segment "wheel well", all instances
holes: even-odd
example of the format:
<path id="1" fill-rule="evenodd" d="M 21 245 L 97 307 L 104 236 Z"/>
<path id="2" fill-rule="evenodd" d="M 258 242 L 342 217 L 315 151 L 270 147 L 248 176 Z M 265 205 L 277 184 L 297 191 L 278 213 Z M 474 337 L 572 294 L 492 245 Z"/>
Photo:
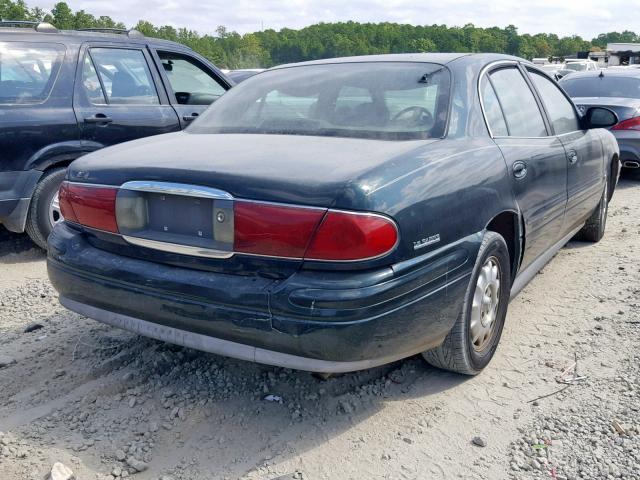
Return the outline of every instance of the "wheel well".
<path id="1" fill-rule="evenodd" d="M 51 164 L 46 167 L 43 171 L 45 173 L 53 169 L 63 167 L 67 168 L 74 159 L 64 159 L 66 160 L 61 160 L 57 162 Z"/>
<path id="2" fill-rule="evenodd" d="M 515 274 L 519 265 L 522 251 L 520 239 L 520 223 L 518 213 L 506 211 L 495 216 L 489 223 L 485 229 L 495 232 L 501 235 L 504 239 L 507 245 L 510 258 L 512 278 L 515 278 Z"/>

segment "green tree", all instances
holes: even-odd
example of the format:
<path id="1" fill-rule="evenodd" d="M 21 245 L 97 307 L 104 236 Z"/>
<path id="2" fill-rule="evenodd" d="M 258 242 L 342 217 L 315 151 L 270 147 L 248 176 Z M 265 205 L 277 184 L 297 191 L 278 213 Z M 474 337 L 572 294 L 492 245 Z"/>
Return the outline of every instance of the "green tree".
<path id="1" fill-rule="evenodd" d="M 72 11 L 68 5 L 64 2 L 60 2 L 55 4 L 51 12 L 53 24 L 59 29 L 71 29 L 75 28 L 75 17 Z"/>

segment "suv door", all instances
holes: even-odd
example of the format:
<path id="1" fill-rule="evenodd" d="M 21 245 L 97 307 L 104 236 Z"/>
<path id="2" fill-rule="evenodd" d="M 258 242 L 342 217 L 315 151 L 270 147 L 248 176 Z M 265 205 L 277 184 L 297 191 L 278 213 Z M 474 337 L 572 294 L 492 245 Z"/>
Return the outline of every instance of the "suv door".
<path id="1" fill-rule="evenodd" d="M 604 185 L 603 180 L 605 174 L 602 147 L 598 134 L 595 130 L 582 130 L 575 107 L 558 85 L 536 69 L 529 68 L 529 75 L 541 98 L 555 134 L 562 143 L 566 153 L 568 200 L 563 231 L 568 233 L 580 226 L 593 211 L 599 203 Z"/>
<path id="2" fill-rule="evenodd" d="M 88 44 L 82 49 L 80 55 L 80 63 L 77 73 L 74 100 L 74 109 L 80 128 L 82 141 L 94 143 L 93 148 L 99 148 L 135 139 L 180 130 L 180 125 L 176 113 L 168 102 L 163 89 L 155 86 L 161 85 L 158 75 L 149 68 L 150 58 L 144 46 L 98 44 Z"/>
<path id="3" fill-rule="evenodd" d="M 155 49 L 154 55 L 169 95 L 169 100 L 179 117 L 183 129 L 208 107 L 212 103 L 229 89 L 231 85 L 207 62 L 188 53 L 169 49 Z"/>
<path id="4" fill-rule="evenodd" d="M 480 79 L 480 93 L 486 122 L 492 137 L 503 153 L 511 177 L 512 187 L 524 220 L 525 248 L 521 268 L 524 269 L 560 239 L 566 203 L 566 182 L 567 174 L 564 148 L 561 142 L 549 133 L 549 127 L 538 102 L 518 65 L 514 61 L 497 65 Z"/>

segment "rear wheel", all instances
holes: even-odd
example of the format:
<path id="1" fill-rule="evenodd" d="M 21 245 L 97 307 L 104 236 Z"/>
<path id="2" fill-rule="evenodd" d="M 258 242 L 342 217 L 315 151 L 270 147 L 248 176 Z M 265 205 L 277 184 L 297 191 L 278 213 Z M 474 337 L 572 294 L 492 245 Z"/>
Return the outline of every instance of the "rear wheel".
<path id="1" fill-rule="evenodd" d="M 503 237 L 497 233 L 488 231 L 485 234 L 464 299 L 462 310 L 454 326 L 440 346 L 422 354 L 428 363 L 436 367 L 467 375 L 477 375 L 488 364 L 494 354 L 500 339 L 509 302 L 511 281 L 510 274 L 510 259 L 507 246 Z"/>
<path id="2" fill-rule="evenodd" d="M 66 173 L 66 167 L 53 169 L 47 172 L 39 182 L 33 194 L 29 210 L 25 229 L 27 233 L 36 244 L 41 248 L 46 249 L 47 239 L 55 224 L 61 222 L 63 218 L 60 211 L 58 191 Z"/>
<path id="3" fill-rule="evenodd" d="M 609 189 L 608 185 L 608 181 L 605 181 L 605 185 L 600 202 L 579 233 L 579 238 L 589 242 L 599 242 L 603 237 L 605 232 L 608 210 L 608 203 L 609 197 L 608 193 Z"/>

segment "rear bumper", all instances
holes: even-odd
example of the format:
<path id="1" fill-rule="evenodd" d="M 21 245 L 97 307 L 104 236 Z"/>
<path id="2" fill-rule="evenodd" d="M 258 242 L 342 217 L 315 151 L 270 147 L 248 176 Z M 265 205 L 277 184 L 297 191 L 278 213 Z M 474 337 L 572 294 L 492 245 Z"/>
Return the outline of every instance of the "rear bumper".
<path id="1" fill-rule="evenodd" d="M 365 273 L 301 271 L 282 281 L 253 276 L 230 275 L 182 268 L 121 256 L 94 248 L 87 240 L 86 235 L 63 224 L 57 226 L 49 239 L 48 271 L 51 281 L 60 294 L 61 303 L 70 309 L 99 321 L 157 339 L 231 357 L 308 371 L 335 372 L 353 371 L 383 364 L 427 350 L 440 344 L 457 318 L 481 237 L 477 234 L 432 254 L 411 265 L 400 265 Z"/>
<path id="2" fill-rule="evenodd" d="M 15 232 L 20 232 L 24 231 L 25 224 L 32 195 L 38 181 L 42 175 L 42 171 L 32 170 L 27 171 L 0 172 L 0 222 L 9 230 Z"/>
<path id="3" fill-rule="evenodd" d="M 620 149 L 621 166 L 624 168 L 640 168 L 640 132 L 634 131 L 612 131 L 618 142 Z"/>

